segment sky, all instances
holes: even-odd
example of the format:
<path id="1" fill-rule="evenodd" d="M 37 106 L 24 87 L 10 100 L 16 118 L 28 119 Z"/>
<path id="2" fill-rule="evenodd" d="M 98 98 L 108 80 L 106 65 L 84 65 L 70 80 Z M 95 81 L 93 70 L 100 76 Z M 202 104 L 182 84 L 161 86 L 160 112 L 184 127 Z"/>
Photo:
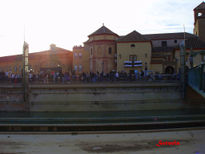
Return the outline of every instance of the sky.
<path id="1" fill-rule="evenodd" d="M 119 35 L 125 35 L 135 30 L 142 34 L 164 33 L 179 32 L 184 32 L 183 25 L 185 25 L 185 31 L 193 34 L 193 26 L 194 22 L 193 9 L 200 4 L 203 0 L 0 0 L 0 56 L 5 56 L 9 55 L 22 54 L 23 43 L 24 39 L 29 45 L 29 52 L 37 52 L 49 49 L 50 44 L 54 43 L 56 46 L 67 49 L 72 51 L 73 46 L 78 45 L 82 45 L 88 38 L 87 36 L 95 31 L 104 24 L 108 28 Z"/>

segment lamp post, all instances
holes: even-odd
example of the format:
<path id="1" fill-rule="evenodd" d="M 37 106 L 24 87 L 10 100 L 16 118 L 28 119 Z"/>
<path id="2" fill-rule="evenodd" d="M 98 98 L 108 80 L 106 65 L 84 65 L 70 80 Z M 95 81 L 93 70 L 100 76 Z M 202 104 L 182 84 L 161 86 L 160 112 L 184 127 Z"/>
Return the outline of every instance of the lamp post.
<path id="1" fill-rule="evenodd" d="M 28 56 L 29 50 L 29 46 L 24 40 L 23 51 L 23 80 L 24 96 L 24 100 L 26 111 L 29 111 L 29 90 L 28 92 L 29 88 L 28 75 Z"/>

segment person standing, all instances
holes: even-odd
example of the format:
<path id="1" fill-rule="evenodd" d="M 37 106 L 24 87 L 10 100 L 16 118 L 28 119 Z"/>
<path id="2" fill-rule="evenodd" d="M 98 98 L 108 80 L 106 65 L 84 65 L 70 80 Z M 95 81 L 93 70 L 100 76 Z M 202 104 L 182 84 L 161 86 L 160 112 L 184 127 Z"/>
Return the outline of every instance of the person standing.
<path id="1" fill-rule="evenodd" d="M 189 57 L 190 67 L 193 68 L 193 55 L 191 53 Z"/>
<path id="2" fill-rule="evenodd" d="M 135 70 L 135 80 L 138 80 L 138 70 Z"/>

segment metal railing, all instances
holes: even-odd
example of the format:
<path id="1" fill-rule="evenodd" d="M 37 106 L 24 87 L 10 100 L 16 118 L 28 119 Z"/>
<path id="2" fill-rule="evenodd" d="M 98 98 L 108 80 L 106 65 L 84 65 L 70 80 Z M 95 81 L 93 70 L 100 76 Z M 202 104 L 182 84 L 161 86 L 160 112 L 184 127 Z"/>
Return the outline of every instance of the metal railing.
<path id="1" fill-rule="evenodd" d="M 188 83 L 191 87 L 196 88 L 196 89 L 205 91 L 205 64 L 200 64 L 202 65 L 199 65 L 190 69 L 188 73 Z"/>

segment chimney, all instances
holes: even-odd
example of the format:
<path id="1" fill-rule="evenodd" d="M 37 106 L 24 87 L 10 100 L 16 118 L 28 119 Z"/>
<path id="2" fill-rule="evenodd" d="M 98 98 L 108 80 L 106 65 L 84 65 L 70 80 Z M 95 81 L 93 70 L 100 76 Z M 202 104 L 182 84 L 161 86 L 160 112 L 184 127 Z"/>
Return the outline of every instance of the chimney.
<path id="1" fill-rule="evenodd" d="M 55 44 L 51 44 L 50 46 L 50 50 L 55 51 L 56 47 L 56 45 Z"/>

